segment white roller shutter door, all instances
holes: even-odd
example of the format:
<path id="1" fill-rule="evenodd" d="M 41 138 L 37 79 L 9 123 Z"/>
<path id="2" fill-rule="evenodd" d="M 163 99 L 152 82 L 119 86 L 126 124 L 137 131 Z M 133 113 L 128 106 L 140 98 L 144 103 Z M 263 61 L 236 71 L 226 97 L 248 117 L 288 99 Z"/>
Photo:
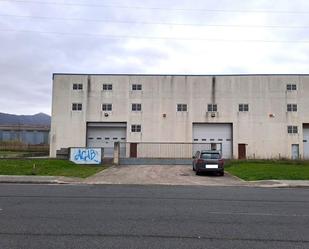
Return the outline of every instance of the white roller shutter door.
<path id="1" fill-rule="evenodd" d="M 196 143 L 221 143 L 222 145 L 222 156 L 227 159 L 232 158 L 232 124 L 218 124 L 200 123 L 197 123 L 193 124 L 193 142 Z"/>
<path id="2" fill-rule="evenodd" d="M 112 123 L 110 125 L 106 127 L 102 126 L 101 127 L 99 123 L 97 126 L 93 125 L 88 125 L 87 130 L 87 147 L 99 147 L 104 148 L 103 156 L 108 158 L 112 158 L 113 157 L 114 147 L 114 143 L 117 142 L 126 142 L 126 127 L 113 127 Z M 125 153 L 125 149 L 121 149 L 121 153 Z M 125 147 L 125 144 L 121 144 L 121 147 Z"/>
<path id="3" fill-rule="evenodd" d="M 303 140 L 304 144 L 303 142 L 304 156 L 303 154 L 304 158 L 305 159 L 309 159 L 309 127 L 307 127 L 305 128 L 304 126 L 303 131 Z"/>

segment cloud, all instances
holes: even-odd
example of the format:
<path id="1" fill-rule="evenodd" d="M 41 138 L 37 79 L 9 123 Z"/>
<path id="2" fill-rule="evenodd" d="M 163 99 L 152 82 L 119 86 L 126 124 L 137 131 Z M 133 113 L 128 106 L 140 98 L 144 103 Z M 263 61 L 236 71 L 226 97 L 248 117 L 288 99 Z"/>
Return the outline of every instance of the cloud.
<path id="1" fill-rule="evenodd" d="M 304 0 L 296 1 L 283 0 L 279 2 L 268 0 L 254 1 L 226 0 L 217 1 L 203 0 L 192 1 L 176 0 L 165 1 L 157 0 L 143 1 L 134 0 L 118 2 L 118 6 L 125 6 L 129 8 L 54 5 L 0 1 L 0 29 L 27 30 L 57 33 L 6 32 L 0 31 L 1 44 L 0 49 L 0 112 L 30 114 L 43 111 L 50 114 L 52 77 L 52 72 L 85 73 L 114 73 L 219 74 L 262 73 L 308 73 L 308 43 L 293 42 L 287 43 L 275 43 L 266 41 L 285 40 L 295 41 L 308 40 L 308 29 L 290 29 L 283 26 L 309 26 L 309 22 L 304 14 L 259 12 L 255 13 L 245 10 L 300 11 L 309 10 L 309 2 Z M 174 39 L 137 39 L 126 37 L 115 39 L 92 34 L 105 34 L 113 36 L 167 37 Z M 78 19 L 85 21 L 30 18 L 20 16 L 39 16 Z M 252 27 L 227 27 L 231 25 L 248 25 L 257 26 L 280 25 L 282 28 Z M 99 21 L 89 22 L 84 19 L 125 21 L 129 23 L 115 23 Z M 198 25 L 169 25 L 169 23 L 200 24 Z M 208 10 L 234 10 L 234 12 L 204 11 Z M 87 1 L 86 4 L 103 4 L 97 1 Z M 140 22 L 167 23 L 147 25 Z M 250 42 L 246 40 L 260 40 L 266 42 Z M 208 25 L 228 25 L 219 27 L 205 26 Z M 146 8 L 132 8 L 139 5 Z M 63 33 L 73 33 L 77 35 L 68 35 Z M 17 15 L 12 17 L 2 15 Z M 197 11 L 191 9 L 201 9 Z"/>

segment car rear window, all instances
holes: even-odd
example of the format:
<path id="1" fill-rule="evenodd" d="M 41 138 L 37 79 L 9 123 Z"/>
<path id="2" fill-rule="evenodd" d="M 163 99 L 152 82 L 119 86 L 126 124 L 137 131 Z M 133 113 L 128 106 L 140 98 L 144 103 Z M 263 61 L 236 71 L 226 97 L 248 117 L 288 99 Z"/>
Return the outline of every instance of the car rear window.
<path id="1" fill-rule="evenodd" d="M 202 153 L 201 156 L 202 159 L 220 159 L 220 154 L 218 153 Z"/>

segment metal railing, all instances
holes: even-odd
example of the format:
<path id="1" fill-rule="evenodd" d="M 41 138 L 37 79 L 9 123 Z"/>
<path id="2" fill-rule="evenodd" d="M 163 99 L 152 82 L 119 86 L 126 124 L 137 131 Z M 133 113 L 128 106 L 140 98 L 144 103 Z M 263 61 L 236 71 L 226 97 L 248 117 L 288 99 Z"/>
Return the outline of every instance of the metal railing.
<path id="1" fill-rule="evenodd" d="M 166 142 L 142 142 L 138 143 L 120 142 L 120 158 L 151 158 L 158 159 L 162 158 L 167 159 L 192 159 L 192 156 L 195 155 L 196 151 L 205 150 L 218 150 L 222 154 L 222 143 L 184 143 L 176 142 L 172 143 Z"/>

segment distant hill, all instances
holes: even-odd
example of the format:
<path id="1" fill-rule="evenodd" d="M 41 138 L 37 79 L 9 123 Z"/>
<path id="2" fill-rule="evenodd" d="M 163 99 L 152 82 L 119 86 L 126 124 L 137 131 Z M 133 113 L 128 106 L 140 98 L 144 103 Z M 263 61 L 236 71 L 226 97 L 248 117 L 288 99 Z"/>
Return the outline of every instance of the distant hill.
<path id="1" fill-rule="evenodd" d="M 49 115 L 42 113 L 40 113 L 32 115 L 18 115 L 3 113 L 0 112 L 0 125 L 31 125 L 46 126 L 50 126 L 51 118 Z"/>

